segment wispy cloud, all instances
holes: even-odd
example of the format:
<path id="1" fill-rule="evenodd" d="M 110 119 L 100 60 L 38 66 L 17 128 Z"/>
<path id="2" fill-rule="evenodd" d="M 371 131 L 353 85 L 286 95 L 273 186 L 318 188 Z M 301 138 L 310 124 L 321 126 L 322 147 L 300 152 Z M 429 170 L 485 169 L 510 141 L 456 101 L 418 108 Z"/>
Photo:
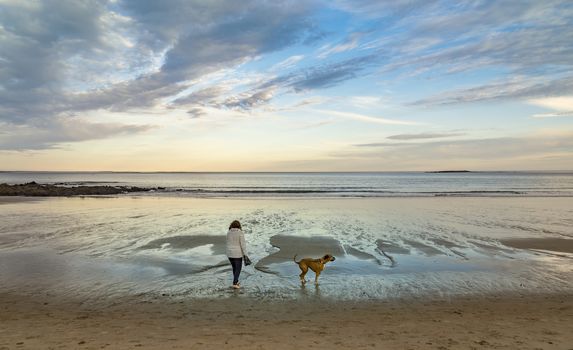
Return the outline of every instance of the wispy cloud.
<path id="1" fill-rule="evenodd" d="M 206 115 L 207 113 L 203 108 L 199 107 L 193 107 L 187 111 L 187 114 L 193 119 L 197 119 L 202 117 Z"/>
<path id="2" fill-rule="evenodd" d="M 398 74 L 402 78 L 421 76 L 437 80 L 441 75 L 460 74 L 490 69 L 500 71 L 496 76 L 496 80 L 467 88 L 420 98 L 414 105 L 429 105 L 458 104 L 500 99 L 524 99 L 537 97 L 558 96 L 571 91 L 571 76 L 573 49 L 573 31 L 571 25 L 573 18 L 573 6 L 570 2 L 556 0 L 547 2 L 529 1 L 513 2 L 491 1 L 467 2 L 450 7 L 444 2 L 432 2 L 400 1 L 393 5 L 372 1 L 360 1 L 353 5 L 356 12 L 361 13 L 366 10 L 376 16 L 392 19 L 391 13 L 395 12 L 404 14 L 397 22 L 391 24 L 402 33 L 381 43 L 381 48 L 389 51 L 392 57 L 398 57 L 381 67 L 380 74 Z M 348 9 L 349 2 L 341 1 L 337 2 Z M 424 12 L 423 16 L 414 15 Z M 378 5 L 379 11 L 373 11 Z"/>
<path id="3" fill-rule="evenodd" d="M 559 1 L 544 2 L 528 1 L 513 3 L 490 1 L 466 3 L 450 10 L 443 8 L 416 22 L 413 29 L 408 32 L 409 36 L 417 39 L 426 37 L 431 38 L 439 37 L 449 44 L 414 52 L 414 55 L 404 57 L 392 65 L 390 69 L 397 69 L 401 67 L 424 67 L 443 68 L 455 71 L 480 69 L 484 67 L 502 65 L 514 71 L 527 72 L 533 70 L 539 71 L 540 66 L 545 70 L 571 65 L 570 60 L 573 48 L 570 44 L 573 34 L 569 27 L 573 14 L 573 9 L 570 3 Z M 408 39 L 400 47 L 408 47 Z"/>
<path id="4" fill-rule="evenodd" d="M 373 66 L 377 62 L 385 57 L 382 55 L 369 54 L 323 65 L 319 65 L 296 72 L 292 75 L 280 78 L 277 80 L 285 79 L 288 86 L 293 88 L 297 92 L 331 87 L 351 79 L 355 78 Z"/>
<path id="5" fill-rule="evenodd" d="M 329 120 L 324 120 L 316 122 L 306 123 L 299 125 L 295 126 L 294 129 L 302 130 L 306 130 L 311 129 L 322 127 L 322 126 L 334 124 L 337 121 L 333 119 L 327 119 Z"/>
<path id="6" fill-rule="evenodd" d="M 394 125 L 422 125 L 422 123 L 410 121 L 399 120 L 383 118 L 369 116 L 361 114 L 355 113 L 345 112 L 330 110 L 326 110 L 314 109 L 312 111 L 326 115 L 332 116 L 364 122 L 377 124 Z"/>
<path id="7" fill-rule="evenodd" d="M 294 55 L 276 64 L 272 67 L 271 68 L 272 71 L 282 70 L 291 68 L 304 59 L 305 55 Z"/>
<path id="8" fill-rule="evenodd" d="M 465 169 L 474 170 L 495 169 L 499 170 L 508 169 L 573 169 L 573 131 L 569 130 L 507 137 L 455 140 L 446 140 L 422 142 L 384 142 L 355 144 L 353 148 L 333 153 L 329 156 L 342 159 L 356 167 L 371 164 L 380 164 L 379 170 L 392 169 L 426 170 L 443 169 Z M 375 161 L 384 158 L 383 165 Z"/>
<path id="9" fill-rule="evenodd" d="M 400 150 L 399 153 L 404 155 L 408 152 L 412 152 L 410 156 L 421 157 L 424 155 L 441 156 L 455 158 L 467 158 L 510 157 L 548 152 L 548 151 L 573 152 L 573 131 L 562 131 L 546 134 L 492 138 L 438 141 L 422 142 L 409 142 L 391 143 L 387 142 L 356 144 L 354 146 L 362 148 L 384 148 Z"/>
<path id="10" fill-rule="evenodd" d="M 432 9 L 440 2 L 436 0 L 419 1 L 403 0 L 389 1 L 369 0 L 338 0 L 333 1 L 333 5 L 346 11 L 371 18 L 383 18 L 392 21 L 398 21 L 403 18 L 418 13 L 432 13 Z"/>
<path id="11" fill-rule="evenodd" d="M 251 92 L 247 92 L 236 95 L 229 96 L 225 101 L 223 101 L 220 105 L 226 108 L 246 110 L 250 110 L 259 106 L 267 104 L 273 97 L 276 92 L 276 87 L 269 87 L 269 88 L 257 91 Z"/>
<path id="12" fill-rule="evenodd" d="M 341 42 L 333 45 L 327 45 L 320 49 L 320 51 L 316 57 L 323 59 L 333 54 L 340 53 L 352 50 L 358 47 L 360 40 L 366 33 L 356 32 L 355 33 L 351 33 L 348 37 Z"/>
<path id="13" fill-rule="evenodd" d="M 273 165 L 277 169 L 288 169 L 300 171 L 332 170 L 345 171 L 378 171 L 415 170 L 420 171 L 457 169 L 478 170 L 527 170 L 536 169 L 555 170 L 560 169 L 569 170 L 573 169 L 573 130 L 548 133 L 483 139 L 450 140 L 446 141 L 414 142 L 359 144 L 348 146 L 344 146 L 326 153 L 304 157 L 294 161 L 278 161 Z M 556 169 L 556 163 L 561 165 Z"/>
<path id="14" fill-rule="evenodd" d="M 205 105 L 217 100 L 221 96 L 228 92 L 228 89 L 223 86 L 219 85 L 220 86 L 212 86 L 195 91 L 186 96 L 178 98 L 170 103 L 172 105 L 176 106 L 193 105 Z"/>
<path id="15" fill-rule="evenodd" d="M 527 102 L 530 104 L 547 108 L 560 111 L 569 111 L 573 110 L 573 96 L 561 96 L 557 97 L 551 97 L 531 99 Z"/>
<path id="16" fill-rule="evenodd" d="M 508 81 L 503 81 L 477 87 L 473 88 L 450 91 L 412 102 L 411 105 L 442 105 L 502 100 L 519 99 L 530 100 L 547 96 L 558 96 L 573 92 L 573 76 L 567 76 L 567 77 L 549 80 L 537 78 L 528 79 L 524 77 Z"/>
<path id="17" fill-rule="evenodd" d="M 537 118 L 548 118 L 567 117 L 573 117 L 573 110 L 571 111 L 558 112 L 546 113 L 540 113 L 532 115 L 532 117 Z"/>
<path id="18" fill-rule="evenodd" d="M 444 138 L 462 136 L 466 134 L 464 133 L 420 133 L 418 134 L 404 134 L 392 135 L 388 137 L 387 138 L 387 139 L 396 140 L 412 140 L 429 139 Z"/>
<path id="19" fill-rule="evenodd" d="M 249 111 L 267 105 L 276 95 L 288 93 L 304 93 L 314 90 L 323 89 L 336 86 L 342 83 L 367 73 L 374 64 L 380 57 L 373 55 L 365 55 L 324 64 L 322 63 L 302 69 L 295 70 L 279 76 L 272 76 L 265 80 L 255 82 L 254 86 L 242 92 L 226 92 L 218 86 L 209 87 L 179 98 L 171 103 L 175 106 L 183 104 L 194 104 L 198 106 L 209 106 L 215 108 Z M 309 98 L 298 103 L 299 107 L 309 103 Z"/>
<path id="20" fill-rule="evenodd" d="M 359 108 L 366 109 L 375 107 L 379 107 L 383 101 L 381 97 L 375 96 L 353 96 L 348 98 L 349 101 L 352 106 Z"/>
<path id="21" fill-rule="evenodd" d="M 528 103 L 537 106 L 543 107 L 548 109 L 553 110 L 553 112 L 533 114 L 533 118 L 546 118 L 565 117 L 569 117 L 573 116 L 573 96 L 559 96 L 561 97 L 556 97 L 540 98 L 528 100 Z"/>
<path id="22" fill-rule="evenodd" d="M 76 118 L 59 118 L 46 121 L 37 120 L 33 124 L 25 125 L 18 125 L 4 124 L 2 127 L 8 132 L 4 135 L 0 135 L 0 150 L 22 151 L 31 150 L 40 150 L 58 148 L 65 143 L 104 139 L 113 137 L 134 135 L 149 131 L 156 127 L 152 125 L 139 125 L 115 123 L 92 123 Z"/>

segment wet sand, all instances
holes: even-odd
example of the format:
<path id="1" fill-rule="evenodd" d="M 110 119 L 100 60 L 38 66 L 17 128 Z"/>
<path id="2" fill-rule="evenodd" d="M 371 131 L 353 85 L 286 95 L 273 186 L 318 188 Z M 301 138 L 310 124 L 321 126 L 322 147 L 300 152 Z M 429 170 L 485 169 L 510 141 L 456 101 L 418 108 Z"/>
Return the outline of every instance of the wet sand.
<path id="1" fill-rule="evenodd" d="M 366 200 L 259 202 L 218 200 L 137 198 L 87 198 L 41 199 L 16 207 L 11 204 L 30 199 L 1 199 L 8 228 L 0 239 L 3 250 L 0 254 L 0 349 L 220 349 L 376 348 L 395 349 L 573 349 L 573 300 L 570 258 L 550 255 L 546 251 L 567 253 L 573 240 L 553 238 L 527 239 L 506 237 L 528 237 L 522 233 L 543 234 L 548 227 L 545 211 L 539 220 L 524 226 L 520 206 L 510 217 L 521 225 L 507 226 L 507 214 L 484 236 L 477 236 L 491 224 L 469 226 L 476 208 L 486 210 L 482 216 L 491 220 L 499 210 L 490 208 L 492 203 L 504 208 L 510 200 L 447 199 L 447 207 L 435 215 L 431 210 L 439 200 L 396 200 L 409 206 L 396 205 L 395 200 Z M 224 229 L 210 223 L 224 221 L 225 215 L 242 218 L 249 230 L 249 252 L 256 266 L 245 268 L 242 278 L 244 288 L 236 294 L 228 288 L 230 272 L 224 253 Z M 319 290 L 311 282 L 302 290 L 298 283 L 298 269 L 291 258 L 316 257 L 328 252 L 338 257 L 324 272 Z M 530 199 L 531 208 L 566 207 L 566 199 Z M 465 203 L 474 205 L 471 216 L 455 210 Z M 362 215 L 378 216 L 382 205 L 389 224 Z M 563 224 L 553 227 L 554 235 L 570 232 Z M 454 220 L 441 228 L 434 225 L 447 220 Z M 356 219 L 334 220 L 342 214 Z M 424 217 L 417 225 L 408 219 Z M 563 209 L 557 219 L 569 217 Z M 396 257 L 396 265 L 385 255 Z M 403 222 L 412 225 L 392 227 Z M 420 208 L 402 212 L 419 204 Z M 459 231 L 469 235 L 450 234 Z"/>
<path id="2" fill-rule="evenodd" d="M 34 202 L 39 201 L 45 199 L 40 197 L 35 197 L 9 196 L 1 196 L 0 194 L 0 205 L 5 204 L 13 204 L 17 203 Z"/>
<path id="3" fill-rule="evenodd" d="M 239 296 L 215 300 L 175 301 L 166 296 L 148 300 L 117 300 L 102 307 L 69 300 L 64 301 L 52 296 L 33 297 L 11 294 L 0 294 L 0 349 L 120 349 L 137 348 L 160 349 L 217 349 L 222 348 L 245 349 L 292 349 L 301 348 L 357 349 L 376 348 L 399 349 L 571 349 L 573 342 L 571 327 L 573 320 L 573 295 L 542 295 L 469 298 L 437 301 L 419 301 L 414 300 L 347 302 L 305 301 L 267 302 Z"/>
<path id="4" fill-rule="evenodd" d="M 541 250 L 568 253 L 573 253 L 573 239 L 553 238 L 515 238 L 513 239 L 509 239 L 501 240 L 501 244 L 502 243 L 507 246 L 520 249 Z"/>

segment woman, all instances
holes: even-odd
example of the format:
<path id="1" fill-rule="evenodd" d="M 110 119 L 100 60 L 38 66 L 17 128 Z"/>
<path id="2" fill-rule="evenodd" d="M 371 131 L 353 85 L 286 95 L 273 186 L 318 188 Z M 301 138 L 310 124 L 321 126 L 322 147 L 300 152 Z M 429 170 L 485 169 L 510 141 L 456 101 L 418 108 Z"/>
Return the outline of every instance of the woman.
<path id="1" fill-rule="evenodd" d="M 226 247 L 227 255 L 232 266 L 233 274 L 233 283 L 232 287 L 236 289 L 240 289 L 239 277 L 241 270 L 243 261 L 243 257 L 247 254 L 245 241 L 244 234 L 242 230 L 241 225 L 239 221 L 235 220 L 230 225 L 229 230 L 227 234 L 227 241 Z"/>

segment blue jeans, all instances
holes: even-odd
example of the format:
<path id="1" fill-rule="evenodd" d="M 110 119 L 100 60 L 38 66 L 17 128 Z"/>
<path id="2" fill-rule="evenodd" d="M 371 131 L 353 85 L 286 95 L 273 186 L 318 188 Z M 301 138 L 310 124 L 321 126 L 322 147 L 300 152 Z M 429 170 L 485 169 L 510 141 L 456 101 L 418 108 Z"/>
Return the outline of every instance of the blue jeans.
<path id="1" fill-rule="evenodd" d="M 238 283 L 239 281 L 239 277 L 242 267 L 242 262 L 243 258 L 229 258 L 229 260 L 232 266 L 233 274 L 233 283 L 234 285 Z"/>

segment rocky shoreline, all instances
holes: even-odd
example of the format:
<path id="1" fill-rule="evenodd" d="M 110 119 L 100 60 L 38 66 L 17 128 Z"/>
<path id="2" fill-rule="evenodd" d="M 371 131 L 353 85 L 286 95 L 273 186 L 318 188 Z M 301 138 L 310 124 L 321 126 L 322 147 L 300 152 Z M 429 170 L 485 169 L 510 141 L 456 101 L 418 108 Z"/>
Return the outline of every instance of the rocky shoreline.
<path id="1" fill-rule="evenodd" d="M 137 192 L 148 192 L 157 189 L 151 188 L 147 188 L 127 186 L 60 186 L 48 184 L 39 184 L 35 182 L 30 182 L 30 183 L 10 185 L 5 183 L 0 184 L 0 196 L 26 196 L 49 197 L 62 197 L 88 195 L 110 195 Z"/>

